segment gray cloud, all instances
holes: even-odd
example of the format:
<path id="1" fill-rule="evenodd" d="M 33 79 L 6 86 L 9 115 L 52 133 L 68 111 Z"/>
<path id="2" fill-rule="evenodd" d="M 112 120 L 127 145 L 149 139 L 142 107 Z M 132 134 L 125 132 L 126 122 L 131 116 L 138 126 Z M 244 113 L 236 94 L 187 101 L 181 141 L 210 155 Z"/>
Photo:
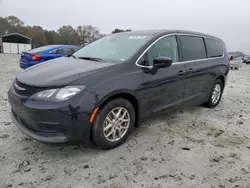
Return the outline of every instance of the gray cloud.
<path id="1" fill-rule="evenodd" d="M 229 0 L 211 0 L 207 1 L 197 0 L 122 0 L 107 0 L 103 1 L 99 0 L 73 0 L 69 1 L 63 0 L 26 0 L 22 1 L 14 0 L 0 0 L 0 16 L 15 15 L 29 25 L 40 25 L 45 28 L 57 30 L 61 25 L 73 25 L 73 26 L 90 24 L 96 26 L 104 33 L 109 33 L 116 28 L 120 28 L 136 30 L 140 29 L 178 29 L 191 30 L 208 33 L 222 38 L 226 43 L 229 51 L 236 50 L 240 50 L 250 54 L 250 0 L 239 0 L 235 1 Z"/>

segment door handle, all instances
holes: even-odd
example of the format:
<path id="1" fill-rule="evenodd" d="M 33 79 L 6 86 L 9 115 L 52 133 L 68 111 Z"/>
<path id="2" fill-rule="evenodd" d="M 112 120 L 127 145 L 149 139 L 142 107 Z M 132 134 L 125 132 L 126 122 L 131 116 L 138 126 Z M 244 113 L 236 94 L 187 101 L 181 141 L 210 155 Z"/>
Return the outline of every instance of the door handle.
<path id="1" fill-rule="evenodd" d="M 178 75 L 182 75 L 186 73 L 187 71 L 180 70 L 178 73 Z"/>

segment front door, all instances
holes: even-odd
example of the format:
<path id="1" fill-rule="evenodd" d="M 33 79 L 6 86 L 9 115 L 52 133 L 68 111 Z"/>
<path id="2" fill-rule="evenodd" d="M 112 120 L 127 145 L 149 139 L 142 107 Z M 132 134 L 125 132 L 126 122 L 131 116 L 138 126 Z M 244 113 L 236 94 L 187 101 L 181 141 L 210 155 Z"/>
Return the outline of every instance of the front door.
<path id="1" fill-rule="evenodd" d="M 173 60 L 173 64 L 169 67 L 165 68 L 161 68 L 154 72 L 150 72 L 147 68 L 143 70 L 142 97 L 143 102 L 142 107 L 143 115 L 149 115 L 154 112 L 158 112 L 165 109 L 172 107 L 176 107 L 181 106 L 182 100 L 182 96 L 184 91 L 185 85 L 185 75 L 183 74 L 185 71 L 185 67 L 182 63 L 178 63 L 179 59 L 178 47 L 177 43 L 176 36 L 172 35 L 173 36 L 167 36 L 159 40 L 153 45 L 152 45 L 139 62 L 139 65 L 148 66 L 153 66 L 153 61 L 156 57 L 161 56 L 169 57 Z"/>

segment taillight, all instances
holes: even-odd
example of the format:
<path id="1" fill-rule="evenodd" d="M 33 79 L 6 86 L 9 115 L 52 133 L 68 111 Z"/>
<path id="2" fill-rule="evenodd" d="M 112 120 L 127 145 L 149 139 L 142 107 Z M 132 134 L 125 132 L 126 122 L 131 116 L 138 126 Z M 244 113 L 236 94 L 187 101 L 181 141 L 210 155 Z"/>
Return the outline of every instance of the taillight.
<path id="1" fill-rule="evenodd" d="M 41 59 L 41 56 L 33 53 L 29 53 L 32 57 L 31 61 L 32 60 L 37 60 Z"/>
<path id="2" fill-rule="evenodd" d="M 32 60 L 37 60 L 41 59 L 41 56 L 37 55 L 34 55 L 32 58 Z"/>

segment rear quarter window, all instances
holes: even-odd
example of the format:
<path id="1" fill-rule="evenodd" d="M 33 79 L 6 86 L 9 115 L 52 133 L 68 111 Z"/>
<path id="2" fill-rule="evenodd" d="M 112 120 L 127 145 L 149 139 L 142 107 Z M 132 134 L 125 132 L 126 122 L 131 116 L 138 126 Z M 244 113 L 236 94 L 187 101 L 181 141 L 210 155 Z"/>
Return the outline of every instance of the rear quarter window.
<path id="1" fill-rule="evenodd" d="M 31 50 L 29 50 L 29 52 L 34 53 L 36 53 L 48 50 L 52 47 L 50 46 L 45 46 L 41 47 L 35 48 Z"/>
<path id="2" fill-rule="evenodd" d="M 66 55 L 70 55 L 74 53 L 74 52 L 72 48 L 60 48 L 62 49 L 58 49 L 56 53 L 59 54 Z"/>
<path id="3" fill-rule="evenodd" d="M 222 42 L 212 39 L 207 39 L 206 37 L 205 41 L 207 50 L 207 54 L 208 58 L 220 57 L 223 56 L 223 46 Z"/>
<path id="4" fill-rule="evenodd" d="M 205 59 L 206 57 L 206 51 L 204 41 L 202 37 L 190 36 L 181 35 L 180 38 L 180 44 L 182 55 L 182 61 L 189 61 L 194 60 Z"/>

